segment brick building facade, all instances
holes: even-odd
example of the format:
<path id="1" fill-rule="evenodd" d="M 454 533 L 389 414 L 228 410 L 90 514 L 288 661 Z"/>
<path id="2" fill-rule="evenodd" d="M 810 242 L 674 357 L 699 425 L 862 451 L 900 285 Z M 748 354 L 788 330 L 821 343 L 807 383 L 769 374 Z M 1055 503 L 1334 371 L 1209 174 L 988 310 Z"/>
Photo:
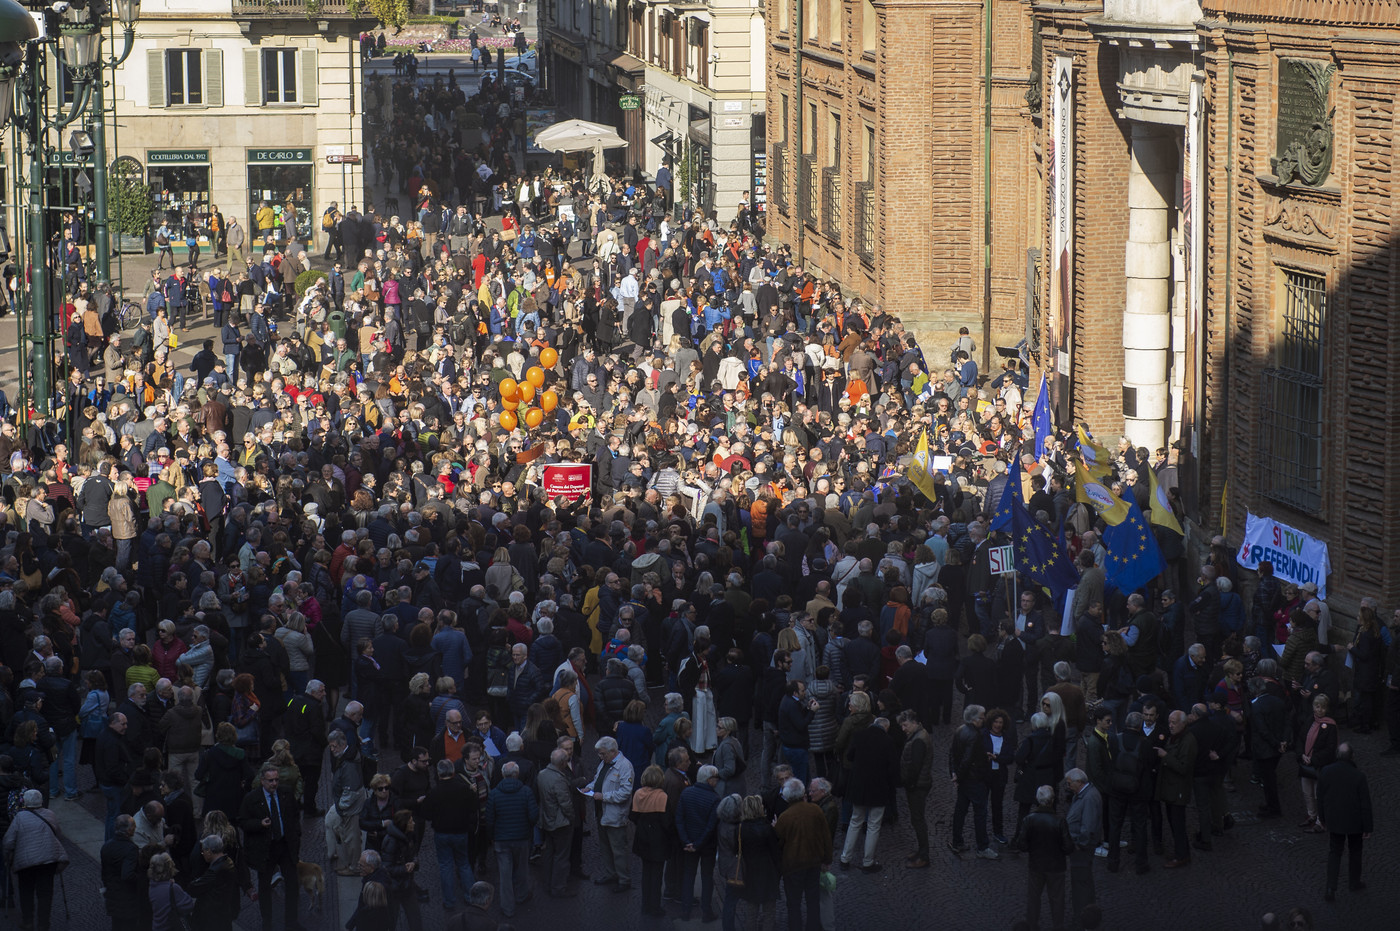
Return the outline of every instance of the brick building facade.
<path id="1" fill-rule="evenodd" d="M 767 6 L 768 234 L 791 245 L 804 265 L 840 282 L 845 293 L 884 304 L 937 347 L 960 326 L 970 326 L 984 350 L 984 115 L 985 8 L 980 0 L 780 0 Z M 990 327 L 993 345 L 1015 345 L 1028 331 L 1027 250 L 1039 239 L 1040 167 L 1035 146 L 1036 94 L 1026 94 L 1034 80 L 1030 0 L 992 1 L 991 173 L 994 203 Z"/>
<path id="2" fill-rule="evenodd" d="M 1054 69 L 1067 67 L 1072 176 L 1072 248 L 1062 284 L 1072 296 L 1060 321 L 1046 314 L 1045 340 L 1063 344 L 1065 356 L 1051 355 L 1061 413 L 1114 440 L 1123 432 L 1140 445 L 1179 442 L 1181 487 L 1190 518 L 1207 536 L 1224 525 L 1230 544 L 1240 545 L 1248 514 L 1272 518 L 1328 543 L 1332 573 L 1327 584 L 1335 615 L 1352 615 L 1361 597 L 1379 597 L 1387 611 L 1400 600 L 1400 549 L 1386 543 L 1400 533 L 1400 464 L 1385 448 L 1400 419 L 1395 367 L 1400 325 L 1396 312 L 1397 210 L 1396 100 L 1400 83 L 1400 0 L 1106 0 L 1094 3 L 1044 2 L 1034 8 L 1041 32 L 1046 118 L 1042 145 L 1053 146 Z M 1051 247 L 1054 179 L 1041 194 L 1047 206 L 1041 241 Z M 1040 286 L 1047 307 L 1056 281 L 1048 274 Z"/>

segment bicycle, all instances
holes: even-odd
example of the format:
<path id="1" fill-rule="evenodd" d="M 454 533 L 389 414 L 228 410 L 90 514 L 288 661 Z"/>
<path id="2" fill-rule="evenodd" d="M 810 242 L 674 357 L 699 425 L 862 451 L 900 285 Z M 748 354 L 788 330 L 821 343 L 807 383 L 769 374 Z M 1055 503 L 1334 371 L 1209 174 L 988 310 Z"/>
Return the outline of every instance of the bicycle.
<path id="1" fill-rule="evenodd" d="M 147 313 L 144 307 L 139 303 L 129 300 L 123 302 L 118 312 L 117 317 L 120 332 L 133 329 L 139 325 L 142 315 Z"/>

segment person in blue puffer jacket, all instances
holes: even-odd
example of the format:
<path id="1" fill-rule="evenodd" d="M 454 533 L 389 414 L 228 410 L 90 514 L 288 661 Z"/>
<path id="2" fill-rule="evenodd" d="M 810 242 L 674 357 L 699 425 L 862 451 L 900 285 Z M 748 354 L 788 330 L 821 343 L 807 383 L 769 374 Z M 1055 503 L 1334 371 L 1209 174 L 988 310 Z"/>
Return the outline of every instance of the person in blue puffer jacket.
<path id="1" fill-rule="evenodd" d="M 518 763 L 508 762 L 502 766 L 502 781 L 489 793 L 484 818 L 496 852 L 499 875 L 498 889 L 502 914 L 508 918 L 514 915 L 516 906 L 525 902 L 530 896 L 529 855 L 534 826 L 539 817 L 539 807 L 532 790 L 520 781 Z"/>

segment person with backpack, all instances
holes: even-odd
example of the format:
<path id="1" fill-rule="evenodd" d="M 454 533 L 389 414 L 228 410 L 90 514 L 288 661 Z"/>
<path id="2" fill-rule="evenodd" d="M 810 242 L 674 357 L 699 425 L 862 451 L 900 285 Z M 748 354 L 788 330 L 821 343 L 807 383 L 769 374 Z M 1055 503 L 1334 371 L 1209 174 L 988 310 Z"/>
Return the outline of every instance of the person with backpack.
<path id="1" fill-rule="evenodd" d="M 1120 863 L 1122 830 L 1125 819 L 1131 819 L 1133 853 L 1137 875 L 1148 872 L 1148 816 L 1153 787 L 1150 771 L 1152 761 L 1148 755 L 1151 748 L 1143 730 L 1144 716 L 1139 712 L 1132 712 L 1126 717 L 1124 730 L 1111 740 L 1108 768 L 1104 774 L 1104 799 L 1107 833 L 1102 855 L 1106 856 L 1108 872 L 1118 872 Z"/>
<path id="2" fill-rule="evenodd" d="M 172 264 L 172 268 L 175 267 L 172 244 L 174 233 L 167 222 L 163 221 L 156 231 L 155 236 L 155 243 L 159 257 L 158 270 L 163 270 L 165 261 L 168 257 Z"/>

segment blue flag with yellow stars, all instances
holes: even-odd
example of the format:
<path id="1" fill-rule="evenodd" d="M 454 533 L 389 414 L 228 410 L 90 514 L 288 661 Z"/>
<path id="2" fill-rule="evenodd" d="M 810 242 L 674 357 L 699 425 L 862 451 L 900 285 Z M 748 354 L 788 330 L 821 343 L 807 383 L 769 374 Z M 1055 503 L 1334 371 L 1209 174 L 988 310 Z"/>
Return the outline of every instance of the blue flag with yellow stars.
<path id="1" fill-rule="evenodd" d="M 1044 525 L 1033 519 L 1021 499 L 1021 470 L 1018 461 L 1013 461 L 1008 474 L 1008 483 L 991 524 L 994 530 L 998 520 L 1005 512 L 1006 528 L 1011 534 L 1016 569 L 1035 583 L 1049 589 L 1056 602 L 1064 592 L 1078 584 L 1079 576 L 1062 541 Z"/>
<path id="2" fill-rule="evenodd" d="M 1018 459 L 1013 458 L 1001 497 L 989 523 L 989 531 L 996 532 L 1007 530 L 1011 527 L 1013 506 L 1020 506 L 1021 510 L 1026 510 L 1022 497 L 1021 473 Z"/>
<path id="3" fill-rule="evenodd" d="M 1130 496 L 1127 500 L 1127 517 L 1119 524 L 1106 526 L 1101 537 L 1107 552 L 1105 567 L 1107 581 L 1125 593 L 1132 593 L 1166 570 L 1166 563 L 1153 533 L 1136 502 Z"/>
<path id="4" fill-rule="evenodd" d="M 1053 433 L 1053 427 L 1049 397 L 1046 379 L 1043 373 L 1036 404 L 1033 411 L 1032 422 L 1035 434 L 1036 459 L 1041 458 L 1045 453 L 1046 447 Z"/>

